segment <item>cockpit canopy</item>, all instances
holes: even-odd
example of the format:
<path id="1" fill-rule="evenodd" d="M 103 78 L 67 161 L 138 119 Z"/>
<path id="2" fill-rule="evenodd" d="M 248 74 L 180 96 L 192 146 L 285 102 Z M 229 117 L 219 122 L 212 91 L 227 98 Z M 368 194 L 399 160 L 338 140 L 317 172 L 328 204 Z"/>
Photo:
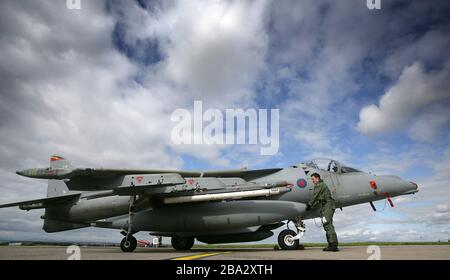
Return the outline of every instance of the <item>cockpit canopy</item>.
<path id="1" fill-rule="evenodd" d="M 339 173 L 346 173 L 359 172 L 363 172 L 348 166 L 346 166 L 335 160 L 331 159 L 321 158 L 317 158 L 319 159 L 315 159 L 304 162 L 302 164 L 308 167 L 314 168 L 330 172 Z"/>

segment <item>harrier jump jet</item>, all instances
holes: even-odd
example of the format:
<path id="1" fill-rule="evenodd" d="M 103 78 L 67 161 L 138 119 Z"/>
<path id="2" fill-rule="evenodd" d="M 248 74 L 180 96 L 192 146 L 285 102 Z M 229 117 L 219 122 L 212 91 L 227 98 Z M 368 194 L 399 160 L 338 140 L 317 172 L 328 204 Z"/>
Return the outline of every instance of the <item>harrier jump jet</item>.
<path id="1" fill-rule="evenodd" d="M 277 238 L 281 249 L 297 249 L 301 246 L 299 242 L 305 231 L 304 220 L 319 217 L 318 210 L 306 211 L 306 205 L 313 190 L 313 184 L 309 175 L 316 172 L 320 174 L 330 189 L 338 208 L 364 203 L 369 203 L 376 212 L 373 201 L 387 199 L 392 206 L 391 197 L 416 193 L 419 187 L 414 183 L 405 181 L 396 176 L 379 176 L 365 173 L 334 160 L 316 160 L 308 161 L 285 168 L 250 170 L 203 171 L 205 172 L 168 170 L 74 168 L 67 160 L 59 156 L 51 156 L 49 168 L 27 169 L 16 173 L 26 177 L 48 180 L 47 198 L 1 205 L 0 208 L 16 206 L 24 210 L 45 208 L 43 229 L 47 232 L 57 232 L 92 226 L 96 227 L 118 229 L 124 237 L 121 242 L 121 249 L 125 252 L 131 252 L 136 248 L 137 242 L 133 234 L 142 231 L 147 231 L 154 235 L 171 237 L 172 246 L 177 250 L 190 250 L 196 239 L 207 244 L 258 241 L 273 236 L 273 230 L 286 225 Z M 292 221 L 295 226 L 293 231 L 289 226 Z"/>

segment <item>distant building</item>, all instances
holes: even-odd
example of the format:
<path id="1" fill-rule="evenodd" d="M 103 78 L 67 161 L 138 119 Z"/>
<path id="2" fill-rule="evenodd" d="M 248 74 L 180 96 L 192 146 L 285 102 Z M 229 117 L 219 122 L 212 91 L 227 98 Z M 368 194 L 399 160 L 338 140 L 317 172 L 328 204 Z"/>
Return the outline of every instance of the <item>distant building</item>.
<path id="1" fill-rule="evenodd" d="M 156 236 L 153 238 L 152 247 L 158 248 L 156 247 L 162 247 L 162 236 Z"/>

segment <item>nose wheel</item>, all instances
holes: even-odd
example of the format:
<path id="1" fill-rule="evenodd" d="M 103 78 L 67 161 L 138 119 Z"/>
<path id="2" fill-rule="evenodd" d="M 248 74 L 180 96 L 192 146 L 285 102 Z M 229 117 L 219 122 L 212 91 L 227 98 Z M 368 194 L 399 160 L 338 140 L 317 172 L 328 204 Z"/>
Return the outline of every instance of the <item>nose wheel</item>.
<path id="1" fill-rule="evenodd" d="M 122 251 L 125 252 L 132 252 L 136 249 L 137 245 L 137 241 L 136 238 L 132 236 L 127 236 L 129 237 L 124 237 L 121 242 L 120 246 Z"/>
<path id="2" fill-rule="evenodd" d="M 290 220 L 287 224 L 287 229 L 281 231 L 278 237 L 278 244 L 281 249 L 286 250 L 304 250 L 304 246 L 300 244 L 300 240 L 303 236 L 305 231 L 305 226 L 303 222 L 299 219 L 295 220 Z M 289 224 L 291 221 L 294 222 L 295 226 L 296 226 L 297 232 L 293 230 L 289 229 Z"/>
<path id="3" fill-rule="evenodd" d="M 299 247 L 299 239 L 295 240 L 294 238 L 297 234 L 292 230 L 288 229 L 284 229 L 286 230 L 281 231 L 278 237 L 278 243 L 280 248 L 284 250 L 297 250 Z"/>

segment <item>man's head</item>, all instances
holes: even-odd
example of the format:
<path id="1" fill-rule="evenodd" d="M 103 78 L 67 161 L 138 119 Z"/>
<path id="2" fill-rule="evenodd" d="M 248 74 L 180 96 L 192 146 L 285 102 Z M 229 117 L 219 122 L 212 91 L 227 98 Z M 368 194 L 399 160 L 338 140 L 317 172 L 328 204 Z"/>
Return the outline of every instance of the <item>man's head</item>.
<path id="1" fill-rule="evenodd" d="M 320 175 L 317 173 L 313 173 L 311 176 L 311 178 L 314 184 L 318 184 L 320 181 Z"/>

